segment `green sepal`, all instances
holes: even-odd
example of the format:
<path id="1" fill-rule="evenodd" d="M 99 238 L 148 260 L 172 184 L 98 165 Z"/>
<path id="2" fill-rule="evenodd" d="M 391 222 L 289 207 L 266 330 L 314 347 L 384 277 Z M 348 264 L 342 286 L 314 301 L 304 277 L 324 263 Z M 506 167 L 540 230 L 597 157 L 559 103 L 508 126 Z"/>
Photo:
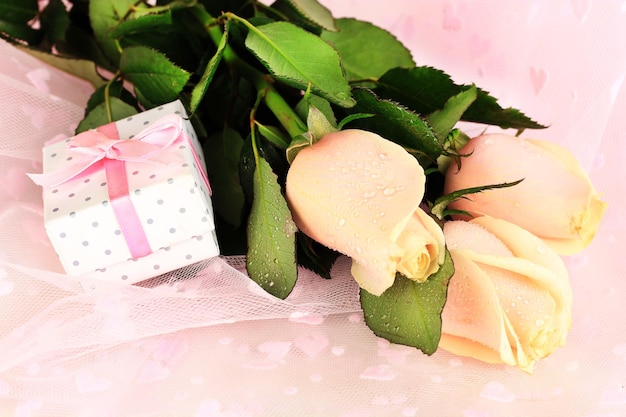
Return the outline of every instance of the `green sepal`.
<path id="1" fill-rule="evenodd" d="M 319 110 L 333 127 L 337 127 L 337 123 L 332 106 L 327 100 L 312 93 L 308 90 L 303 97 L 297 104 L 294 109 L 299 117 L 303 120 L 307 120 L 310 106 L 312 106 Z"/>
<path id="2" fill-rule="evenodd" d="M 288 163 L 291 164 L 299 152 L 306 147 L 313 145 L 313 136 L 310 132 L 306 132 L 300 135 L 293 138 L 289 146 L 286 151 L 286 155 Z"/>
<path id="3" fill-rule="evenodd" d="M 514 186 L 522 182 L 524 180 L 522 179 L 508 183 L 502 183 L 490 185 L 472 187 L 458 190 L 438 198 L 434 203 L 430 210 L 432 215 L 436 216 L 439 220 L 443 220 L 445 216 L 453 213 L 446 210 L 447 206 L 454 201 L 460 198 L 466 198 L 467 195 L 478 193 L 493 189 L 506 188 Z M 454 211 L 454 213 L 458 213 L 458 211 Z M 467 214 L 464 211 L 463 214 Z"/>
<path id="4" fill-rule="evenodd" d="M 326 135 L 337 131 L 337 129 L 327 118 L 320 110 L 313 106 L 309 106 L 309 109 L 307 119 L 307 124 L 308 130 L 311 135 L 312 143 L 316 142 Z"/>

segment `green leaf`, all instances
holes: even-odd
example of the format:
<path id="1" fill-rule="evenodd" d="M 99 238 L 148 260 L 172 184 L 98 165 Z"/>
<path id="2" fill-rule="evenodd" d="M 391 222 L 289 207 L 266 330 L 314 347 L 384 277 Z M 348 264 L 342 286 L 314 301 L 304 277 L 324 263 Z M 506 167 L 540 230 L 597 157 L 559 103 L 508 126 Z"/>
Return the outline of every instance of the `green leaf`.
<path id="1" fill-rule="evenodd" d="M 264 125 L 257 121 L 255 121 L 255 125 L 256 125 L 261 135 L 270 142 L 276 146 L 282 149 L 286 149 L 289 144 L 290 138 L 285 134 L 278 128 L 274 126 L 270 126 Z"/>
<path id="2" fill-rule="evenodd" d="M 324 29 L 332 31 L 336 31 L 335 21 L 330 10 L 315 0 L 278 0 L 272 4 L 272 8 L 282 13 L 286 16 L 293 22 L 307 29 L 314 30 Z"/>
<path id="3" fill-rule="evenodd" d="M 249 276 L 267 292 L 279 298 L 284 299 L 289 295 L 295 285 L 297 278 L 297 269 L 295 255 L 295 236 L 297 229 L 291 217 L 291 213 L 283 196 L 276 177 L 267 161 L 259 157 L 253 178 L 254 198 L 248 222 L 248 243 L 249 247 L 246 260 L 246 265 Z"/>
<path id="4" fill-rule="evenodd" d="M 119 99 L 114 97 L 110 97 L 109 101 L 110 103 L 111 117 L 109 120 L 109 112 L 108 114 L 106 103 L 102 103 L 94 107 L 79 124 L 76 130 L 76 134 L 90 129 L 94 129 L 102 125 L 115 121 L 120 120 L 138 113 L 136 109 Z"/>
<path id="5" fill-rule="evenodd" d="M 350 111 L 356 113 L 366 113 L 374 116 L 352 121 L 352 124 L 365 130 L 372 131 L 387 139 L 399 144 L 404 147 L 410 152 L 417 155 L 425 155 L 427 160 L 433 160 L 443 152 L 442 146 L 428 123 L 417 114 L 397 103 L 387 100 L 380 99 L 370 90 L 358 87 L 352 90 L 357 103 Z"/>
<path id="6" fill-rule="evenodd" d="M 237 227 L 241 224 L 245 200 L 239 177 L 239 161 L 244 141 L 237 131 L 227 127 L 223 131 L 215 133 L 209 137 L 205 144 L 205 153 L 207 161 L 207 170 L 213 192 L 213 201 L 217 213 L 223 217 L 230 225 Z"/>
<path id="7" fill-rule="evenodd" d="M 146 107 L 153 107 L 176 99 L 188 81 L 190 73 L 175 65 L 163 54 L 152 49 L 140 46 L 125 48 L 120 60 L 120 70 L 126 79 L 133 83 L 137 95 Z"/>
<path id="8" fill-rule="evenodd" d="M 26 23 L 36 17 L 38 10 L 38 0 L 2 0 L 0 3 L 0 15 L 2 21 L 17 23 Z"/>
<path id="9" fill-rule="evenodd" d="M 456 85 L 447 74 L 440 70 L 429 67 L 423 66 L 410 69 L 395 68 L 389 71 L 380 78 L 376 90 L 378 95 L 398 102 L 421 114 L 426 115 L 443 108 L 449 98 L 473 87 L 471 85 Z M 477 89 L 477 99 L 462 116 L 461 120 L 498 126 L 502 128 L 514 128 L 518 129 L 531 128 L 545 128 L 516 109 L 512 108 L 502 109 L 496 99 L 481 89 Z"/>
<path id="10" fill-rule="evenodd" d="M 458 122 L 467 109 L 477 98 L 477 90 L 475 86 L 463 91 L 456 95 L 449 98 L 446 102 L 443 108 L 432 113 L 427 117 L 428 122 L 441 142 L 445 140 L 450 132 Z"/>
<path id="11" fill-rule="evenodd" d="M 454 267 L 450 255 L 447 250 L 445 260 L 438 271 L 434 274 L 424 283 L 418 283 L 398 274 L 393 285 L 379 296 L 375 296 L 364 290 L 360 290 L 360 299 L 364 314 L 366 324 L 377 336 L 382 337 L 394 343 L 406 345 L 418 348 L 424 353 L 430 355 L 436 351 L 441 335 L 441 314 L 446 301 L 448 283 L 454 272 Z"/>
<path id="12" fill-rule="evenodd" d="M 41 32 L 32 28 L 28 24 L 24 23 L 17 23 L 3 20 L 0 17 L 0 35 L 5 32 L 9 37 L 20 40 L 25 41 L 29 44 L 36 44 L 40 41 L 41 37 Z"/>
<path id="13" fill-rule="evenodd" d="M 87 114 L 93 110 L 97 106 L 106 102 L 106 97 L 113 97 L 121 100 L 133 107 L 136 103 L 136 99 L 129 91 L 124 88 L 123 82 L 119 81 L 111 83 L 108 87 L 108 92 L 107 89 L 107 84 L 102 85 L 95 90 L 90 97 L 87 103 L 86 110 Z"/>
<path id="14" fill-rule="evenodd" d="M 136 0 L 91 0 L 89 3 L 89 19 L 96 39 L 100 48 L 110 63 L 116 66 L 120 58 L 120 51 L 115 39 L 111 39 L 109 35 L 111 30 L 117 26 L 126 15 L 132 5 L 136 3 Z"/>
<path id="15" fill-rule="evenodd" d="M 377 79 L 390 69 L 398 67 L 414 68 L 415 64 L 408 49 L 389 32 L 370 23 L 349 18 L 343 18 L 336 21 L 338 31 L 334 32 L 325 31 L 321 34 L 321 38 L 332 44 L 337 50 L 341 57 L 341 61 L 346 73 L 346 77 L 351 81 L 358 80 Z"/>
<path id="16" fill-rule="evenodd" d="M 305 91 L 310 83 L 313 92 L 342 107 L 350 107 L 355 104 L 350 94 L 350 87 L 344 77 L 337 52 L 329 45 L 318 37 L 292 24 L 285 22 L 276 22 L 250 29 L 245 42 L 246 46 L 266 67 L 274 77 L 288 85 Z"/>
<path id="17" fill-rule="evenodd" d="M 95 87 L 102 86 L 105 82 L 98 73 L 95 63 L 89 60 L 68 58 L 44 52 L 34 49 L 18 45 L 17 47 L 38 59 L 50 65 L 70 74 L 85 80 Z"/>
<path id="18" fill-rule="evenodd" d="M 189 8 L 196 6 L 198 0 L 173 0 L 166 4 L 148 7 L 138 7 L 133 13 L 135 17 L 145 16 L 144 15 L 182 9 Z"/>
<path id="19" fill-rule="evenodd" d="M 64 39 L 58 39 L 55 46 L 61 56 L 68 57 L 73 57 L 82 60 L 91 61 L 92 66 L 106 69 L 112 72 L 116 72 L 117 66 L 113 66 L 103 52 L 95 37 L 90 33 L 76 25 L 71 24 L 67 30 Z"/>
<path id="20" fill-rule="evenodd" d="M 152 29 L 157 29 L 163 26 L 167 26 L 172 24 L 172 17 L 170 9 L 158 13 L 144 14 L 137 17 L 132 17 L 119 23 L 118 25 L 112 28 L 109 32 L 109 38 L 117 38 L 137 32 L 146 32 Z"/>
<path id="21" fill-rule="evenodd" d="M 41 14 L 40 18 L 41 26 L 49 43 L 53 46 L 57 41 L 65 39 L 66 33 L 70 25 L 70 21 L 69 14 L 65 6 L 61 0 L 51 0 Z"/>
<path id="22" fill-rule="evenodd" d="M 216 51 L 212 58 L 209 61 L 199 82 L 192 90 L 190 108 L 191 113 L 195 113 L 205 95 L 207 90 L 220 63 L 227 43 L 230 25 L 230 21 L 227 21 L 220 41 Z"/>
<path id="23" fill-rule="evenodd" d="M 302 233 L 297 233 L 297 256 L 298 264 L 307 269 L 326 279 L 331 279 L 331 269 L 337 259 L 341 254 L 321 244 Z"/>

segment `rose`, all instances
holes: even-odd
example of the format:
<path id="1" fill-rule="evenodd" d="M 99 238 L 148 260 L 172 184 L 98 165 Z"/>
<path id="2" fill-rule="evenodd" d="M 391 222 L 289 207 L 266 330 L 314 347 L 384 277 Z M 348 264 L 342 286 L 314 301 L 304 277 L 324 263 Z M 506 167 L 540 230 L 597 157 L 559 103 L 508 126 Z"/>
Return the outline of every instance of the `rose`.
<path id="1" fill-rule="evenodd" d="M 535 361 L 546 356 L 564 344 L 571 322 L 572 296 L 567 271 L 561 258 L 544 244 L 542 240 L 520 227 L 506 221 L 483 215 L 470 221 L 449 221 L 444 226 L 444 235 L 455 266 L 455 272 L 449 283 L 447 301 L 442 314 L 442 335 L 439 347 L 454 353 L 492 363 L 504 363 L 517 366 L 531 373 Z"/>
<path id="2" fill-rule="evenodd" d="M 436 222 L 419 207 L 424 194 L 425 174 L 418 161 L 401 147 L 373 133 L 359 130 L 345 130 L 328 134 L 312 145 L 300 151 L 290 166 L 286 181 L 286 196 L 296 224 L 300 230 L 315 240 L 352 258 L 351 273 L 362 288 L 375 295 L 379 295 L 392 285 L 398 271 L 413 280 L 422 282 L 439 269 L 445 256 L 443 232 Z"/>
<path id="3" fill-rule="evenodd" d="M 587 175 L 573 155 L 567 150 L 550 142 L 518 138 L 501 134 L 487 134 L 472 139 L 459 152 L 470 156 L 462 157 L 460 170 L 455 164 L 451 164 L 446 173 L 444 193 L 448 194 L 456 190 L 483 185 L 490 185 L 524 179 L 520 184 L 508 188 L 494 189 L 470 195 L 451 204 L 449 208 L 466 211 L 473 216 L 487 215 L 507 220 L 528 230 L 542 239 L 559 254 L 571 254 L 580 251 L 590 243 L 600 223 L 606 204 L 600 200 Z"/>

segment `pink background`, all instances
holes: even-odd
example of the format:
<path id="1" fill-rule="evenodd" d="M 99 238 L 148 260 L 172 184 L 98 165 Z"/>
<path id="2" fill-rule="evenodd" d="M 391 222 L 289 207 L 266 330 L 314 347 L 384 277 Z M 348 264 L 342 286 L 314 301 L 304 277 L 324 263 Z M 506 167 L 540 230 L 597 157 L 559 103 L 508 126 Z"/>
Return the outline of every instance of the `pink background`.
<path id="1" fill-rule="evenodd" d="M 533 377 L 511 367 L 488 365 L 440 351 L 428 358 L 413 349 L 390 344 L 373 336 L 363 323 L 353 282 L 346 274 L 347 264 L 343 259 L 336 267 L 334 280 L 324 281 L 305 273 L 287 302 L 271 301 L 236 271 L 242 265 L 215 260 L 198 273 L 175 281 L 165 277 L 144 287 L 109 287 L 85 293 L 81 284 L 54 273 L 56 261 L 42 230 L 40 190 L 25 179 L 24 173 L 38 171 L 41 143 L 58 135 L 69 136 L 80 117 L 91 88 L 51 69 L 0 42 L 0 126 L 0 179 L 0 315 L 0 414 L 10 416 L 292 416 L 561 416 L 626 417 L 626 319 L 623 309 L 626 288 L 623 250 L 626 168 L 626 86 L 626 2 L 590 0 L 554 1 L 372 1 L 324 0 L 337 16 L 356 16 L 389 29 L 410 48 L 417 63 L 441 68 L 459 82 L 474 82 L 497 97 L 503 106 L 514 106 L 551 128 L 527 133 L 529 137 L 547 139 L 568 147 L 577 156 L 610 206 L 594 242 L 584 253 L 566 258 L 574 293 L 574 323 L 566 346 L 538 364 Z"/>

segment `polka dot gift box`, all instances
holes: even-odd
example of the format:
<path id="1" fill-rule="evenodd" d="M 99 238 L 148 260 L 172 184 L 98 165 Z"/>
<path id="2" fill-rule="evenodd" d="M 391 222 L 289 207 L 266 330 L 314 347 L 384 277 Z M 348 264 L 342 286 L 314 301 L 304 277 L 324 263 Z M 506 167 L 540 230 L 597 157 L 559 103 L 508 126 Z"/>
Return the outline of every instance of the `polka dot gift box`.
<path id="1" fill-rule="evenodd" d="M 30 174 L 31 179 L 43 187 L 44 219 L 47 234 L 67 274 L 90 279 L 135 283 L 219 255 L 219 250 L 215 233 L 209 183 L 205 172 L 202 152 L 195 133 L 180 102 L 176 101 L 78 135 L 64 141 L 46 144 L 43 150 L 43 174 Z"/>

